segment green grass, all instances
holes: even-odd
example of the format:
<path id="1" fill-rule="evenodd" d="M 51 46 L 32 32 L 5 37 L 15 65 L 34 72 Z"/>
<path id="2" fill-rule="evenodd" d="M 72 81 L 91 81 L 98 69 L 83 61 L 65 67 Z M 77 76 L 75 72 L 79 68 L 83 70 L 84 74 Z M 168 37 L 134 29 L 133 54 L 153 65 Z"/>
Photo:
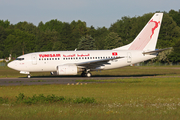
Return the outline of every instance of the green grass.
<path id="1" fill-rule="evenodd" d="M 151 67 L 128 67 L 112 70 L 108 70 L 100 72 L 93 72 L 92 74 L 98 77 L 99 76 L 109 77 L 110 76 L 120 76 L 125 77 L 120 79 L 100 80 L 78 80 L 75 82 L 91 82 L 86 85 L 33 85 L 29 86 L 24 85 L 18 86 L 0 86 L 0 96 L 4 100 L 8 100 L 8 102 L 4 101 L 0 106 L 0 119 L 4 120 L 11 119 L 23 119 L 27 120 L 36 119 L 40 119 L 44 120 L 49 119 L 63 119 L 67 120 L 78 119 L 88 119 L 109 120 L 116 119 L 121 120 L 125 119 L 126 120 L 130 119 L 137 120 L 143 119 L 152 120 L 158 119 L 169 120 L 176 120 L 180 119 L 180 66 Z M 16 98 L 20 93 L 22 93 L 29 98 L 33 98 L 34 94 L 47 96 L 49 95 L 62 96 L 67 99 L 70 98 L 74 100 L 80 98 L 94 98 L 96 102 L 94 103 L 82 103 L 78 104 L 71 102 L 58 102 L 42 103 L 37 102 L 37 104 L 15 104 Z M 0 67 L 0 77 L 26 77 L 26 75 L 21 75 L 17 72 L 6 67 Z M 33 76 L 38 77 L 49 76 L 49 73 L 32 73 Z M 43 77 L 42 79 L 37 82 L 43 82 Z M 131 78 L 131 76 L 136 76 L 135 78 Z"/>
<path id="2" fill-rule="evenodd" d="M 20 72 L 18 71 L 16 71 L 7 67 L 8 66 L 0 66 L 0 78 L 13 78 L 22 77 L 26 77 L 28 76 L 24 74 L 20 74 Z M 42 73 L 41 72 L 39 73 L 32 73 L 32 75 L 37 76 L 46 76 L 50 75 L 50 72 L 46 72 Z"/>
<path id="3" fill-rule="evenodd" d="M 95 82 L 98 83 L 96 82 L 103 83 L 142 83 L 140 82 L 147 83 L 145 82 L 149 83 L 149 82 L 153 83 L 153 82 L 157 83 L 164 82 L 162 83 L 169 82 L 169 78 L 170 80 L 171 78 L 172 82 L 179 82 L 180 78 L 179 76 L 173 76 L 175 77 L 171 76 L 170 77 L 166 76 L 168 77 L 164 76 L 155 76 L 153 77 L 141 77 L 143 78 L 139 77 L 135 77 L 137 78 L 131 77 L 126 77 L 119 79 L 120 78 L 115 79 L 111 79 L 107 80 L 108 79 L 104 80 L 96 80 L 92 79 L 86 80 L 76 80 L 76 82 L 91 82 L 91 83 Z"/>
<path id="4" fill-rule="evenodd" d="M 17 97 L 16 95 L 16 100 L 10 100 L 6 97 L 2 98 L 4 97 L 0 97 L 0 104 L 12 104 L 10 105 L 25 104 L 29 105 L 36 104 L 42 104 L 57 103 L 72 103 L 76 104 L 85 103 L 94 103 L 96 102 L 94 98 L 88 98 L 90 97 L 85 98 L 83 97 L 79 98 L 79 97 L 74 99 L 70 98 L 66 98 L 62 96 L 55 96 L 54 94 L 45 96 L 42 94 L 36 95 L 36 94 L 31 97 L 27 96 L 26 96 L 22 93 L 20 93 Z"/>
<path id="5" fill-rule="evenodd" d="M 31 105 L 21 104 L 0 104 L 0 118 L 3 119 L 53 119 L 116 119 L 163 119 L 167 120 L 172 119 L 180 119 L 180 80 L 177 76 L 172 78 L 144 78 L 126 79 L 106 80 L 103 82 L 117 82 L 115 83 L 99 83 L 101 84 L 94 83 L 83 85 L 44 85 L 22 86 L 0 86 L 0 97 L 7 98 L 12 101 L 16 100 L 16 96 L 20 93 L 22 93 L 26 96 L 32 97 L 35 94 L 44 94 L 45 96 L 53 94 L 57 96 L 62 96 L 73 99 L 77 98 L 86 97 L 94 98 L 96 101 L 96 103 L 85 104 L 63 103 L 35 104 Z"/>

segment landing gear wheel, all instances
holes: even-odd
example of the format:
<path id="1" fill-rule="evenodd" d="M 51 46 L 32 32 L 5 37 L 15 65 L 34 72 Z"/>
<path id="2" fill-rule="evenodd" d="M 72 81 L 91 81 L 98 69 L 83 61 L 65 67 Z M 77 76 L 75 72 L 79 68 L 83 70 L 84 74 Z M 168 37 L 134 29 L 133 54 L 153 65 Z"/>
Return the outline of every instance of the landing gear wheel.
<path id="1" fill-rule="evenodd" d="M 91 77 L 92 75 L 89 71 L 86 75 L 86 77 Z"/>
<path id="2" fill-rule="evenodd" d="M 31 78 L 31 75 L 29 74 L 26 76 L 29 78 Z"/>
<path id="3" fill-rule="evenodd" d="M 85 73 L 84 72 L 80 75 L 83 77 L 91 77 L 93 75 L 89 72 Z"/>
<path id="4" fill-rule="evenodd" d="M 81 75 L 82 77 L 86 77 L 86 73 L 83 72 Z"/>

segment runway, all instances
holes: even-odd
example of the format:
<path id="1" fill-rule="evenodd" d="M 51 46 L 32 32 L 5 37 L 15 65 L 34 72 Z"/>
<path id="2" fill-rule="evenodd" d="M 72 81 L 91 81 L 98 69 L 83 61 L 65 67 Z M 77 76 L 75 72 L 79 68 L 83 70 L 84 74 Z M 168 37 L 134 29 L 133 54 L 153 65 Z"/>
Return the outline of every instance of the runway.
<path id="1" fill-rule="evenodd" d="M 8 86 L 23 85 L 36 85 L 51 84 L 69 84 L 67 83 L 71 84 L 74 83 L 75 85 L 76 81 L 77 80 L 101 80 L 110 79 L 123 78 L 121 77 L 92 77 L 88 78 L 84 77 L 49 77 L 51 78 L 47 77 L 48 78 L 44 77 L 40 78 L 39 77 L 37 78 L 1 78 L 0 81 L 0 86 Z"/>
<path id="2" fill-rule="evenodd" d="M 75 84 L 78 82 L 75 80 L 98 80 L 99 83 L 99 80 L 103 80 L 118 79 L 135 78 L 160 78 L 175 77 L 179 77 L 180 79 L 180 76 L 127 76 L 119 77 L 121 76 L 111 77 L 113 76 L 109 77 L 89 77 L 91 78 L 85 77 L 77 77 L 79 76 L 75 77 L 74 76 L 72 77 L 41 77 L 25 78 L 0 78 L 0 86 L 8 86 L 25 85 L 35 85 L 52 84 Z"/>

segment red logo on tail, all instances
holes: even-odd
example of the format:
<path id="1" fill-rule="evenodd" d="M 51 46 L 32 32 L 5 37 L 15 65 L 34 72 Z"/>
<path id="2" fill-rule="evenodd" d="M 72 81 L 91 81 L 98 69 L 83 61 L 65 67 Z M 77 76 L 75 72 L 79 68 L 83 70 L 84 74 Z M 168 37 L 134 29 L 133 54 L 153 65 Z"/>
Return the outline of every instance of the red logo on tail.
<path id="1" fill-rule="evenodd" d="M 148 23 L 152 22 L 156 23 L 155 24 L 154 28 L 152 28 L 152 33 L 150 37 L 151 39 L 154 34 L 155 29 L 159 26 L 157 25 L 160 24 L 160 20 L 159 22 L 155 21 L 153 21 L 153 19 Z"/>

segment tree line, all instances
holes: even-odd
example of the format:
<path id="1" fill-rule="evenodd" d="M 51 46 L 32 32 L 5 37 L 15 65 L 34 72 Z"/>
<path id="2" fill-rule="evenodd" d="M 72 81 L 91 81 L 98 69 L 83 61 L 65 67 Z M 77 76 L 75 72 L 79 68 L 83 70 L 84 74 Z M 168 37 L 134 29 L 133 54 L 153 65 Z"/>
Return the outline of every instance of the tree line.
<path id="1" fill-rule="evenodd" d="M 153 15 L 155 13 L 147 13 L 142 16 L 138 16 L 132 17 L 125 16 L 113 23 L 111 25 L 109 28 L 103 27 L 94 28 L 93 26 L 89 27 L 86 26 L 86 22 L 80 20 L 76 21 L 70 22 L 72 23 L 62 22 L 56 19 L 55 20 L 51 20 L 45 23 L 41 22 L 36 26 L 31 23 L 26 22 L 26 21 L 15 24 L 10 24 L 10 21 L 6 20 L 0 20 L 0 58 L 6 58 L 10 54 L 15 58 L 23 54 L 34 52 L 46 51 L 50 51 L 75 50 L 75 49 L 80 50 L 94 50 L 111 49 L 125 45 L 133 41 L 133 40 L 138 34 Z M 164 12 L 164 14 L 159 36 L 156 48 L 160 49 L 162 48 L 173 47 L 173 49 L 166 51 L 162 53 L 155 59 L 152 61 L 161 62 L 180 62 L 180 11 L 171 10 L 168 12 Z"/>

